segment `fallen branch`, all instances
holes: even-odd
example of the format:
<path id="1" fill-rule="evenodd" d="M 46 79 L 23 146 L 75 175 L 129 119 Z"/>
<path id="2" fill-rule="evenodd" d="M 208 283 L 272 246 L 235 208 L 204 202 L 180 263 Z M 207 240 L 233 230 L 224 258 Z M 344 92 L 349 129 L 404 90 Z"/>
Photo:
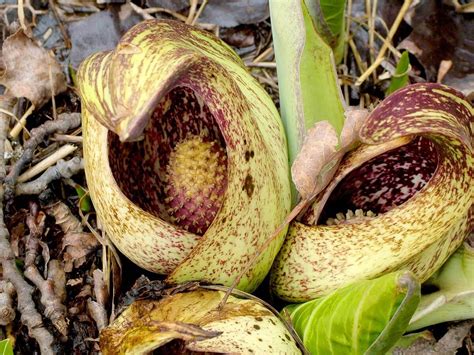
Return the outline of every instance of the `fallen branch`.
<path id="1" fill-rule="evenodd" d="M 41 296 L 41 302 L 45 308 L 44 315 L 50 319 L 52 323 L 61 334 L 66 338 L 68 331 L 68 324 L 66 318 L 66 307 L 61 303 L 61 299 L 56 295 L 55 291 L 54 282 L 50 279 L 43 279 L 35 263 L 36 258 L 38 254 L 38 249 L 40 248 L 39 237 L 43 235 L 46 215 L 40 211 L 37 216 L 30 214 L 27 217 L 26 222 L 30 230 L 26 244 L 25 268 L 24 275 L 40 290 Z"/>
<path id="2" fill-rule="evenodd" d="M 57 132 L 66 132 L 71 129 L 76 128 L 80 125 L 81 122 L 80 113 L 71 113 L 69 114 L 60 114 L 58 120 L 52 121 L 48 121 L 31 131 L 31 137 L 24 145 L 24 150 L 22 155 L 18 161 L 14 164 L 4 181 L 5 188 L 4 197 L 7 202 L 7 206 L 12 203 L 12 201 L 15 195 L 15 185 L 20 174 L 24 167 L 32 161 L 36 147 L 48 136 Z"/>
<path id="3" fill-rule="evenodd" d="M 21 315 L 21 322 L 27 326 L 30 336 L 37 341 L 42 355 L 53 354 L 52 346 L 54 339 L 52 335 L 44 328 L 41 315 L 37 311 L 32 296 L 34 289 L 25 280 L 15 264 L 15 258 L 9 242 L 9 233 L 4 222 L 3 206 L 4 190 L 3 184 L 0 184 L 0 261 L 2 265 L 4 279 L 9 281 L 15 288 L 17 295 L 17 307 Z M 4 149 L 8 126 L 8 118 L 4 115 L 0 113 L 0 181 L 4 182 L 6 171 L 4 157 Z M 1 99 L 0 106 L 2 105 Z"/>
<path id="4" fill-rule="evenodd" d="M 26 183 L 18 184 L 16 187 L 16 195 L 32 195 L 39 194 L 47 188 L 48 184 L 55 180 L 63 178 L 69 178 L 76 174 L 84 168 L 83 161 L 80 157 L 75 157 L 67 161 L 59 160 L 57 164 L 47 169 L 41 176 L 34 180 Z"/>
<path id="5" fill-rule="evenodd" d="M 12 306 L 13 302 L 13 297 L 15 293 L 14 286 L 8 281 L 0 280 L 0 325 L 4 326 L 10 324 L 14 320 L 15 316 L 15 311 Z"/>

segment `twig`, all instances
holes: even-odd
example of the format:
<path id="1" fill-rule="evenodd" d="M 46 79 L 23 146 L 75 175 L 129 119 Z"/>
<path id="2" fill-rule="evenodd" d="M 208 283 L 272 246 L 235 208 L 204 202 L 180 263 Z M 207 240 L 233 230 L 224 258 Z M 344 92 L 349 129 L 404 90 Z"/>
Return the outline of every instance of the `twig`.
<path id="1" fill-rule="evenodd" d="M 25 268 L 24 275 L 40 290 L 41 296 L 41 302 L 45 308 L 44 314 L 48 317 L 59 332 L 65 337 L 67 336 L 68 326 L 65 315 L 66 313 L 66 307 L 62 304 L 60 299 L 55 293 L 53 280 L 48 279 L 44 280 L 35 264 L 35 260 L 37 256 L 39 247 L 39 237 L 41 237 L 44 231 L 45 218 L 45 214 L 41 212 L 36 216 L 29 214 L 27 217 L 26 222 L 30 230 L 26 244 Z"/>
<path id="2" fill-rule="evenodd" d="M 54 341 L 53 336 L 44 328 L 41 315 L 37 311 L 32 296 L 34 289 L 24 279 L 22 275 L 17 268 L 15 262 L 15 258 L 8 239 L 9 233 L 4 223 L 3 204 L 4 190 L 0 184 L 0 259 L 2 266 L 4 279 L 9 281 L 15 288 L 17 295 L 17 307 L 21 315 L 21 320 L 28 328 L 30 336 L 37 341 L 42 355 L 53 354 L 52 345 Z M 8 119 L 4 116 L 0 114 L 0 181 L 4 181 L 6 173 L 4 157 L 4 141 L 5 143 L 8 127 Z"/>
<path id="3" fill-rule="evenodd" d="M 58 25 L 64 41 L 65 47 L 69 49 L 72 47 L 71 41 L 67 31 L 58 13 L 54 0 L 49 0 L 49 9 L 52 10 L 54 16 Z"/>
<path id="4" fill-rule="evenodd" d="M 386 40 L 386 38 L 377 31 L 374 31 L 375 36 L 382 42 L 387 44 L 389 50 L 395 58 L 399 59 L 401 56 L 401 52 L 397 49 L 394 47 L 392 43 Z M 367 24 L 355 18 L 349 17 L 353 21 L 358 25 L 367 29 L 368 30 L 369 28 Z"/>
<path id="5" fill-rule="evenodd" d="M 44 159 L 29 169 L 24 173 L 18 177 L 17 182 L 20 183 L 27 181 L 33 177 L 46 170 L 70 154 L 76 150 L 77 146 L 69 144 L 66 144 Z"/>
<path id="6" fill-rule="evenodd" d="M 4 326 L 11 323 L 15 317 L 15 311 L 12 306 L 13 302 L 12 299 L 15 293 L 14 286 L 8 281 L 0 280 L 0 326 Z"/>
<path id="7" fill-rule="evenodd" d="M 154 19 L 154 17 L 150 14 L 158 13 L 162 12 L 173 16 L 174 17 L 178 20 L 185 22 L 187 19 L 187 17 L 178 13 L 165 8 L 158 7 L 154 7 L 143 9 L 140 8 L 136 5 L 131 2 L 131 5 L 134 9 L 136 11 L 140 14 L 145 17 L 145 15 L 150 17 L 150 18 Z"/>
<path id="8" fill-rule="evenodd" d="M 24 1 L 22 0 L 18 0 L 18 9 L 17 7 L 18 18 L 20 25 L 23 31 L 26 33 L 28 32 L 28 29 L 25 23 L 24 3 Z"/>
<path id="9" fill-rule="evenodd" d="M 351 49 L 353 53 L 354 59 L 358 68 L 361 73 L 364 72 L 365 68 L 365 63 L 363 62 L 359 52 L 355 43 L 351 37 L 348 42 Z"/>
<path id="10" fill-rule="evenodd" d="M 13 128 L 10 132 L 9 136 L 14 139 L 14 138 L 18 137 L 18 136 L 22 130 L 27 128 L 25 127 L 27 119 L 35 109 L 35 105 L 32 104 L 28 109 L 17 122 Z"/>
<path id="11" fill-rule="evenodd" d="M 153 16 L 148 13 L 143 9 L 137 5 L 132 2 L 130 2 L 130 5 L 134 11 L 143 17 L 143 19 L 147 20 L 150 19 L 155 19 Z"/>
<path id="12" fill-rule="evenodd" d="M 185 23 L 189 25 L 191 24 L 195 16 L 197 8 L 198 2 L 198 0 L 189 0 L 190 4 L 190 7 L 187 19 L 186 19 Z"/>
<path id="13" fill-rule="evenodd" d="M 83 141 L 83 137 L 81 136 L 70 135 L 60 134 L 55 134 L 50 140 L 59 141 L 71 143 L 82 143 Z"/>
<path id="14" fill-rule="evenodd" d="M 256 63 L 252 62 L 248 62 L 244 64 L 248 67 L 254 67 L 265 68 L 269 68 L 273 69 L 276 68 L 276 63 L 274 62 L 258 62 Z"/>
<path id="15" fill-rule="evenodd" d="M 254 58 L 252 62 L 253 64 L 261 62 L 265 59 L 269 57 L 274 54 L 273 48 L 274 47 L 270 46 L 268 48 L 261 53 L 256 57 Z"/>
<path id="16" fill-rule="evenodd" d="M 384 58 L 385 53 L 388 48 L 388 43 L 392 41 L 392 39 L 396 32 L 404 16 L 411 4 L 413 0 L 405 0 L 387 36 L 386 40 L 380 50 L 375 60 L 372 64 L 358 79 L 354 85 L 360 86 L 372 73 L 382 62 Z"/>
<path id="17" fill-rule="evenodd" d="M 208 0 L 203 0 L 203 1 L 200 6 L 194 18 L 191 23 L 191 25 L 195 25 L 197 22 L 197 21 L 201 15 L 204 9 L 208 2 Z"/>
<path id="18" fill-rule="evenodd" d="M 50 134 L 60 131 L 65 132 L 80 125 L 80 114 L 76 113 L 66 114 L 59 115 L 58 120 L 54 121 L 48 121 L 31 131 L 31 137 L 24 145 L 24 150 L 22 155 L 18 161 L 14 164 L 5 179 L 5 198 L 7 202 L 7 206 L 12 201 L 15 195 L 15 185 L 22 169 L 32 161 L 36 147 Z"/>
<path id="19" fill-rule="evenodd" d="M 56 94 L 54 90 L 54 85 L 52 73 L 52 65 L 50 64 L 48 69 L 50 85 L 51 87 L 51 97 L 53 116 L 54 120 L 58 119 L 57 118 L 57 113 L 55 97 Z"/>
<path id="20" fill-rule="evenodd" d="M 18 184 L 16 187 L 16 195 L 30 195 L 39 194 L 46 189 L 49 183 L 55 180 L 63 178 L 69 178 L 76 174 L 84 168 L 82 159 L 78 157 L 75 157 L 67 161 L 59 160 L 57 164 L 53 166 L 48 168 L 40 177 L 30 182 L 26 183 Z"/>

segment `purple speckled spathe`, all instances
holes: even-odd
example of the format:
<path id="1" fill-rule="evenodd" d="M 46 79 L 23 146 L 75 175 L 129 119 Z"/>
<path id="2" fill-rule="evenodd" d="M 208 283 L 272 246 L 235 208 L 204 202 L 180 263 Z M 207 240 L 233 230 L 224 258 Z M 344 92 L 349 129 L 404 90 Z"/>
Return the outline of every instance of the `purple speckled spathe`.
<path id="1" fill-rule="evenodd" d="M 371 211 L 378 214 L 387 212 L 393 208 L 402 204 L 407 201 L 425 186 L 432 176 L 438 164 L 438 152 L 435 145 L 430 141 L 420 137 L 406 145 L 387 152 L 372 159 L 353 171 L 340 182 L 328 200 L 319 221 L 321 223 L 339 212 L 360 209 L 364 211 Z"/>
<path id="2" fill-rule="evenodd" d="M 115 134 L 109 132 L 109 160 L 111 169 L 118 184 L 124 194 L 132 201 L 148 212 L 188 231 L 201 235 L 206 231 L 220 208 L 227 184 L 227 158 L 224 140 L 214 119 L 207 107 L 194 93 L 191 89 L 183 87 L 177 87 L 164 97 L 155 110 L 144 132 L 144 139 L 134 142 L 121 143 Z M 220 166 L 221 179 L 214 179 L 215 184 L 211 190 L 202 191 L 191 196 L 177 186 L 170 175 L 170 157 L 177 146 L 192 137 L 199 137 L 202 141 L 212 144 L 210 154 L 216 155 Z M 206 164 L 206 162 L 192 161 L 188 162 L 191 170 L 193 165 Z M 217 174 L 215 170 L 206 172 L 210 175 Z M 190 179 L 189 184 L 195 183 Z"/>

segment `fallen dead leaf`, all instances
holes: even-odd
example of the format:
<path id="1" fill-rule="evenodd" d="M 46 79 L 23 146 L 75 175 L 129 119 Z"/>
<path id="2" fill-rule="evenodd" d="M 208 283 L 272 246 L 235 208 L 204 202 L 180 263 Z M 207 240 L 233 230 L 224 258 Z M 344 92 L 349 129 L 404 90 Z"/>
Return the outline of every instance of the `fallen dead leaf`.
<path id="1" fill-rule="evenodd" d="M 18 97 L 26 97 L 38 108 L 50 100 L 53 94 L 56 95 L 66 90 L 66 80 L 61 67 L 53 56 L 43 48 L 38 45 L 20 29 L 4 41 L 2 49 L 2 74 L 0 77 L 0 83 L 6 87 L 13 96 Z"/>
<path id="2" fill-rule="evenodd" d="M 317 122 L 314 127 L 309 129 L 306 136 L 301 149 L 294 162 L 291 170 L 294 183 L 303 200 L 310 199 L 322 190 L 329 182 L 333 176 L 345 152 L 353 148 L 354 144 L 357 144 L 359 130 L 367 114 L 366 110 L 351 109 L 346 112 L 346 119 L 340 137 L 330 123 L 326 121 Z"/>
<path id="3" fill-rule="evenodd" d="M 66 233 L 63 239 L 62 248 L 64 252 L 63 258 L 65 263 L 65 271 L 68 272 L 72 271 L 73 268 L 77 268 L 81 266 L 86 260 L 86 256 L 93 252 L 100 244 L 92 233 L 79 232 L 69 232 L 71 233 Z"/>
<path id="4" fill-rule="evenodd" d="M 474 19 L 468 14 L 456 13 L 455 9 L 441 2 L 436 1 L 422 0 L 413 5 L 405 17 L 414 29 L 409 36 L 402 41 L 398 47 L 407 50 L 416 57 L 423 66 L 428 81 L 436 81 L 442 61 L 451 61 L 452 65 L 443 78 L 442 83 L 453 87 L 463 92 L 466 96 L 470 96 L 474 91 L 474 48 L 472 44 L 472 34 L 474 30 Z"/>
<path id="5" fill-rule="evenodd" d="M 100 337 L 101 351 L 105 354 L 145 354 L 157 349 L 160 353 L 167 354 L 177 349 L 184 353 L 190 352 L 219 353 L 246 353 L 269 354 L 275 353 L 296 354 L 301 353 L 284 324 L 270 311 L 257 301 L 241 299 L 231 296 L 222 308 L 218 308 L 225 292 L 198 289 L 193 291 L 174 294 L 163 298 L 159 301 L 151 300 L 143 300 L 134 302 L 108 327 L 102 330 Z"/>
<path id="6" fill-rule="evenodd" d="M 54 292 L 63 303 L 66 299 L 66 277 L 64 268 L 62 264 L 59 260 L 53 259 L 48 262 L 48 280 L 52 280 L 54 287 Z"/>

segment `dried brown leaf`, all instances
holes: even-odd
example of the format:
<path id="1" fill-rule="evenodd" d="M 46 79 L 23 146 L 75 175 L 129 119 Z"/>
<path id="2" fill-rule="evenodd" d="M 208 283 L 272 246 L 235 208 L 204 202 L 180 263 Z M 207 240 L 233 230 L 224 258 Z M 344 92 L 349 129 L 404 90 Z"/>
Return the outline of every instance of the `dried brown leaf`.
<path id="1" fill-rule="evenodd" d="M 108 300 L 108 292 L 107 287 L 104 281 L 104 276 L 102 271 L 98 269 L 97 269 L 93 271 L 94 287 L 94 294 L 96 299 L 99 304 L 103 306 L 107 304 Z"/>
<path id="2" fill-rule="evenodd" d="M 48 264 L 48 280 L 52 281 L 54 285 L 54 292 L 63 303 L 66 299 L 66 277 L 64 268 L 62 264 L 59 260 L 53 259 Z"/>
<path id="3" fill-rule="evenodd" d="M 76 300 L 80 298 L 90 298 L 92 295 L 92 289 L 91 285 L 87 284 L 83 286 L 81 290 L 76 296 L 75 298 Z"/>
<path id="4" fill-rule="evenodd" d="M 62 250 L 64 250 L 64 254 L 63 258 L 65 262 L 65 268 L 66 272 L 72 271 L 72 266 L 76 268 L 80 267 L 86 260 L 86 256 L 95 250 L 100 244 L 92 233 L 87 233 L 83 232 L 79 233 L 75 232 L 71 232 L 64 235 L 62 246 Z"/>
<path id="5" fill-rule="evenodd" d="M 67 205 L 62 202 L 59 202 L 47 208 L 46 211 L 47 214 L 54 217 L 56 221 L 56 223 L 61 229 L 64 233 L 77 232 L 82 232 L 83 228 L 78 218 L 74 216 Z"/>
<path id="6" fill-rule="evenodd" d="M 66 79 L 59 64 L 48 51 L 38 45 L 21 30 L 19 30 L 4 41 L 2 50 L 4 74 L 0 77 L 0 83 L 8 88 L 11 95 L 18 97 L 25 97 L 31 101 L 36 107 L 40 107 L 51 99 L 53 92 L 55 95 L 66 90 Z"/>
<path id="7" fill-rule="evenodd" d="M 413 27 L 413 31 L 397 47 L 407 50 L 416 57 L 423 67 L 428 81 L 436 81 L 441 63 L 445 61 L 451 61 L 452 65 L 443 77 L 442 83 L 458 89 L 468 96 L 474 94 L 474 61 L 472 60 L 474 53 L 472 42 L 472 34 L 474 30 L 474 22 L 469 15 L 455 12 L 456 10 L 444 2 L 423 0 L 414 3 L 405 17 L 406 21 Z"/>
<path id="8" fill-rule="evenodd" d="M 108 327 L 101 332 L 100 340 L 101 350 L 104 355 L 129 353 L 138 354 L 144 354 L 160 348 L 161 353 L 171 353 L 166 344 L 179 345 L 180 353 L 187 351 L 195 351 L 207 353 L 248 353 L 269 354 L 277 352 L 291 354 L 296 354 L 300 353 L 287 329 L 274 314 L 258 302 L 254 300 L 244 300 L 231 296 L 221 310 L 218 308 L 225 292 L 199 289 L 194 291 L 174 294 L 163 298 L 159 301 L 151 300 L 141 300 L 133 303 Z"/>
<path id="9" fill-rule="evenodd" d="M 331 124 L 327 121 L 321 121 L 316 123 L 313 127 L 309 129 L 306 136 L 301 149 L 294 162 L 292 168 L 292 177 L 297 189 L 303 200 L 310 199 L 322 190 L 329 182 L 333 176 L 344 154 L 356 144 L 358 140 L 358 133 L 363 122 L 367 116 L 367 110 L 351 109 L 346 112 L 346 119 L 340 137 L 338 137 L 337 133 Z"/>

